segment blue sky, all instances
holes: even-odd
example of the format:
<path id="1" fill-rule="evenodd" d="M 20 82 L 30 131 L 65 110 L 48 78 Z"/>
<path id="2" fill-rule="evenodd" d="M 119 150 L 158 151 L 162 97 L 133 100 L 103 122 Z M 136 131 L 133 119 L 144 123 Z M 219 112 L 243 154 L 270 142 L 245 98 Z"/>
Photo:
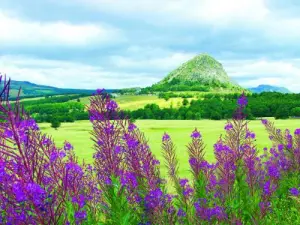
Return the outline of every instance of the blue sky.
<path id="1" fill-rule="evenodd" d="M 6 74 L 16 80 L 26 80 L 41 84 L 72 88 L 114 88 L 146 86 L 158 81 L 182 63 L 201 53 L 208 53 L 222 63 L 229 76 L 243 86 L 250 87 L 265 84 L 284 86 L 295 92 L 300 92 L 300 1 L 296 0 L 144 0 L 45 0 L 41 1 L 31 0 L 0 0 L 0 72 Z"/>

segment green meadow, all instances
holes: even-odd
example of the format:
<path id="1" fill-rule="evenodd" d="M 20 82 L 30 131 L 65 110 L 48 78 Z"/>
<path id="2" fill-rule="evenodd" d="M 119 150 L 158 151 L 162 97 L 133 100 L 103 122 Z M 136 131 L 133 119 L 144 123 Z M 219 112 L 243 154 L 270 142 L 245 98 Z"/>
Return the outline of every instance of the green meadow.
<path id="1" fill-rule="evenodd" d="M 153 153 L 161 162 L 161 171 L 164 176 L 166 173 L 166 169 L 164 165 L 161 150 L 161 139 L 164 132 L 169 133 L 177 148 L 177 154 L 180 164 L 180 175 L 189 177 L 189 171 L 188 158 L 186 146 L 190 140 L 190 133 L 196 128 L 200 131 L 206 144 L 206 159 L 210 161 L 214 161 L 213 148 L 214 143 L 217 141 L 221 134 L 224 134 L 224 126 L 226 123 L 225 119 L 220 121 L 204 120 L 155 120 L 137 120 L 136 123 L 139 128 L 144 132 L 149 141 L 149 145 Z M 57 144 L 60 148 L 65 140 L 66 140 L 72 143 L 75 148 L 76 153 L 80 160 L 84 160 L 90 164 L 93 160 L 92 156 L 94 151 L 90 133 L 92 129 L 90 121 L 78 121 L 73 123 L 64 123 L 56 130 L 50 127 L 50 124 L 44 123 L 40 124 L 41 130 L 46 133 L 51 135 Z M 268 138 L 268 135 L 260 121 L 256 120 L 257 121 L 250 121 L 249 128 L 256 133 L 257 148 L 262 152 L 264 147 L 271 147 L 271 143 Z M 290 128 L 293 132 L 296 128 L 300 128 L 300 120 L 274 120 L 277 128 L 283 129 Z"/>
<path id="2" fill-rule="evenodd" d="M 175 108 L 181 106 L 182 104 L 183 99 L 179 97 L 175 98 L 171 98 L 167 101 L 155 95 L 120 95 L 115 99 L 121 109 L 128 110 L 135 110 L 141 108 L 143 108 L 145 105 L 154 103 L 158 105 L 162 108 L 167 108 L 171 106 Z M 87 105 L 91 102 L 89 102 L 90 97 L 82 97 L 84 98 L 80 98 L 80 100 L 83 104 Z M 190 101 L 192 98 L 187 99 Z M 70 100 L 73 101 L 77 101 L 76 99 L 74 100 Z"/>

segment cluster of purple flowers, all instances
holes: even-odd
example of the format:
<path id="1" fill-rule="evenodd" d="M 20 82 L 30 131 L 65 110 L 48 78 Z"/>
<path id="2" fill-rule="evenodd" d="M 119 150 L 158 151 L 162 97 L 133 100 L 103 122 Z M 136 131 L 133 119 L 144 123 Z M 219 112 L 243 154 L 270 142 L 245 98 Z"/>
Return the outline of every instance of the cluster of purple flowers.
<path id="1" fill-rule="evenodd" d="M 275 128 L 273 123 L 267 120 L 261 120 L 272 139 L 273 146 L 269 149 L 265 148 L 261 156 L 255 144 L 255 134 L 249 130 L 245 119 L 244 110 L 248 103 L 244 93 L 238 100 L 238 108 L 232 121 L 228 121 L 224 129 L 226 133 L 214 146 L 215 162 L 211 164 L 205 160 L 205 146 L 200 132 L 196 128 L 190 135 L 191 140 L 187 147 L 192 175 L 192 179 L 180 179 L 178 173 L 179 167 L 176 148 L 169 134 L 165 133 L 162 138 L 162 154 L 165 160 L 168 177 L 164 179 L 160 173 L 160 163 L 151 152 L 147 140 L 141 131 L 128 119 L 117 118 L 119 110 L 117 103 L 101 90 L 91 97 L 91 104 L 89 108 L 90 118 L 93 126 L 94 154 L 94 166 L 78 161 L 71 143 L 66 141 L 62 148 L 57 147 L 51 137 L 42 134 L 34 120 L 25 114 L 18 103 L 13 108 L 10 104 L 7 95 L 9 88 L 9 82 L 4 84 L 0 104 L 1 117 L 0 134 L 0 224 L 121 224 L 202 224 L 257 224 L 273 217 L 274 206 L 283 199 L 296 207 L 300 197 L 300 128 L 293 133 L 288 130 L 284 132 Z M 173 183 L 174 190 L 170 192 L 168 182 Z"/>

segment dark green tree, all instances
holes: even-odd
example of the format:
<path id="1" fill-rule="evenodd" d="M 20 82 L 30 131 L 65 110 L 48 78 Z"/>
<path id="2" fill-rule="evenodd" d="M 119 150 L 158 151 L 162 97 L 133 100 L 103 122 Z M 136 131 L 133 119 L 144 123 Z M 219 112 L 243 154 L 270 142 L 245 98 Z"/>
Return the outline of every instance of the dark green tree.
<path id="1" fill-rule="evenodd" d="M 275 119 L 288 119 L 289 117 L 289 109 L 287 107 L 283 106 L 281 107 L 280 107 L 276 110 L 275 115 Z"/>
<path id="2" fill-rule="evenodd" d="M 300 107 L 296 107 L 292 109 L 291 112 L 291 116 L 296 117 L 300 117 Z"/>
<path id="3" fill-rule="evenodd" d="M 55 129 L 56 131 L 58 127 L 59 128 L 61 124 L 61 122 L 56 118 L 54 118 L 51 122 L 51 127 Z"/>
<path id="4" fill-rule="evenodd" d="M 189 103 L 189 101 L 185 98 L 184 97 L 182 104 L 183 106 L 187 106 Z"/>

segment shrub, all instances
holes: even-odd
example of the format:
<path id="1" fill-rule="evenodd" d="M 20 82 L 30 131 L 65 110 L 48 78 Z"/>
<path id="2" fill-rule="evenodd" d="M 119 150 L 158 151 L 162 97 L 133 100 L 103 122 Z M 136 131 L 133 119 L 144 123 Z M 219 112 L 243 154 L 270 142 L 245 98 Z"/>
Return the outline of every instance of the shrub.
<path id="1" fill-rule="evenodd" d="M 51 122 L 51 127 L 55 129 L 59 128 L 61 124 L 61 122 L 57 119 L 53 119 Z"/>
<path id="2" fill-rule="evenodd" d="M 171 137 L 166 132 L 162 138 L 162 151 L 168 175 L 165 180 L 160 174 L 160 163 L 151 152 L 146 139 L 142 132 L 129 120 L 116 118 L 120 109 L 117 104 L 100 90 L 92 97 L 89 109 L 90 120 L 93 126 L 92 137 L 94 144 L 93 166 L 78 161 L 72 146 L 69 142 L 65 142 L 62 148 L 57 147 L 51 137 L 42 133 L 33 119 L 23 112 L 19 102 L 12 107 L 8 100 L 9 82 L 4 84 L 1 94 L 0 112 L 2 121 L 0 125 L 0 224 L 150 224 L 295 224 L 300 224 L 300 128 L 293 133 L 288 130 L 283 131 L 276 129 L 270 121 L 262 120 L 274 147 L 265 150 L 260 156 L 255 144 L 255 133 L 249 130 L 245 112 L 247 100 L 243 94 L 238 100 L 238 105 L 232 121 L 228 121 L 225 127 L 225 135 L 218 140 L 214 146 L 215 162 L 211 163 L 205 160 L 205 145 L 201 134 L 196 128 L 192 133 L 187 149 L 191 171 L 191 181 L 178 174 L 179 167 L 176 148 Z M 174 192 L 168 192 L 168 183 L 174 187 Z"/>
<path id="3" fill-rule="evenodd" d="M 182 104 L 183 106 L 187 106 L 189 103 L 188 99 L 184 98 L 182 102 Z"/>

